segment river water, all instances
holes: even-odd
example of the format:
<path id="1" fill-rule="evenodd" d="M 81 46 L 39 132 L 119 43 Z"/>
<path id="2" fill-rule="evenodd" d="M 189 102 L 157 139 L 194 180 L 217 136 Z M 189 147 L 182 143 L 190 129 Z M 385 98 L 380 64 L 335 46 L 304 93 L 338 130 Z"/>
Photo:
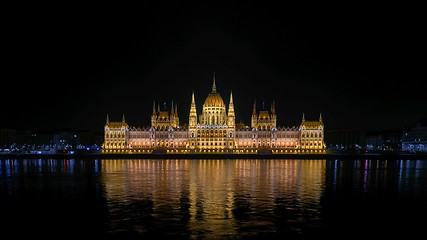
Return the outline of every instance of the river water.
<path id="1" fill-rule="evenodd" d="M 425 234 L 427 210 L 427 160 L 323 159 L 188 159 L 0 159 L 0 212 L 2 220 L 0 227 L 3 236 L 14 238 L 41 237 L 45 239 L 79 238 L 120 239 L 312 239 L 319 238 L 340 239 L 345 238 L 402 237 L 409 239 Z"/>

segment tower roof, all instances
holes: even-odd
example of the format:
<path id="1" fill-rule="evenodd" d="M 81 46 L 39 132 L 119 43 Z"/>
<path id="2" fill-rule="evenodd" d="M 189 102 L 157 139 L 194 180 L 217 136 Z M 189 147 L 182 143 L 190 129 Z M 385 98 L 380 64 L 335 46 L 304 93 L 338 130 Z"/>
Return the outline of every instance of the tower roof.
<path id="1" fill-rule="evenodd" d="M 270 115 L 268 111 L 260 111 L 259 114 L 259 118 L 262 119 L 270 119 Z"/>
<path id="2" fill-rule="evenodd" d="M 204 105 L 204 107 L 225 107 L 224 101 L 223 100 L 219 93 L 216 92 L 215 75 L 216 74 L 214 74 L 212 91 L 205 100 Z"/>
<path id="3" fill-rule="evenodd" d="M 210 93 L 206 99 L 204 103 L 204 106 L 207 107 L 225 107 L 224 101 L 223 100 L 221 96 L 217 93 Z"/>

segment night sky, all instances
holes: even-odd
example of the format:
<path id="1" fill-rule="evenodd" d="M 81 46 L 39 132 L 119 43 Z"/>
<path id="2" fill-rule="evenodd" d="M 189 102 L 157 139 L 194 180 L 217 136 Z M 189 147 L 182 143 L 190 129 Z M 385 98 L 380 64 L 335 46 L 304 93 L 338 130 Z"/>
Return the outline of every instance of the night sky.
<path id="1" fill-rule="evenodd" d="M 255 99 L 259 109 L 275 102 L 279 126 L 298 126 L 304 113 L 307 120 L 317 120 L 321 112 L 326 129 L 354 129 L 364 131 L 399 129 L 413 125 L 427 115 L 425 79 L 424 67 L 425 47 L 424 26 L 418 13 L 400 6 L 314 6 L 260 5 L 262 1 L 220 4 L 202 1 L 198 3 L 150 1 L 143 1 L 140 5 L 109 3 L 97 5 L 40 5 L 14 6 L 4 10 L 11 16 L 3 22 L 2 41 L 3 70 L 0 100 L 3 104 L 0 121 L 0 127 L 33 130 L 52 130 L 64 128 L 102 132 L 107 113 L 112 121 L 121 121 L 123 113 L 131 126 L 149 127 L 153 101 L 169 107 L 172 101 L 177 104 L 181 124 L 187 123 L 192 93 L 194 89 L 198 114 L 212 86 L 212 78 L 215 71 L 217 89 L 228 108 L 229 98 L 232 90 L 237 121 L 250 124 L 253 103 Z"/>

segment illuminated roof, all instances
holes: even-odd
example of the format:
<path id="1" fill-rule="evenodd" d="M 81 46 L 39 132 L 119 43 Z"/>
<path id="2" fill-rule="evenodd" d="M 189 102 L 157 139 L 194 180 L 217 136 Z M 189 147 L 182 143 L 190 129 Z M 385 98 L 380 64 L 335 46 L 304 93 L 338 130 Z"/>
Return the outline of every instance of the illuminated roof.
<path id="1" fill-rule="evenodd" d="M 204 107 L 225 107 L 224 101 L 223 100 L 221 96 L 217 93 L 210 93 L 208 97 L 206 99 L 204 103 Z"/>
<path id="2" fill-rule="evenodd" d="M 128 127 L 128 124 L 125 122 L 110 122 L 106 125 L 110 128 L 115 128 Z"/>
<path id="3" fill-rule="evenodd" d="M 159 111 L 158 119 L 168 119 L 169 117 L 169 115 L 167 111 L 161 111 L 160 113 Z"/>
<path id="4" fill-rule="evenodd" d="M 270 119 L 270 116 L 268 111 L 260 111 L 259 114 L 259 118 L 268 119 Z"/>
<path id="5" fill-rule="evenodd" d="M 305 126 L 309 128 L 316 128 L 322 125 L 323 124 L 319 121 L 303 121 L 301 124 L 301 126 Z"/>

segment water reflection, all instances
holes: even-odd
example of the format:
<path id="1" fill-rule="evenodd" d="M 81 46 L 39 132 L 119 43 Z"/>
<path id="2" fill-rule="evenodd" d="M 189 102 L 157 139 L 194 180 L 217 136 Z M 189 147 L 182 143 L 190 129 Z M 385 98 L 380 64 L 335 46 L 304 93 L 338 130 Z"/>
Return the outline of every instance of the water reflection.
<path id="1" fill-rule="evenodd" d="M 422 223 L 418 220 L 427 214 L 427 171 L 427 160 L 369 160 L 359 159 L 357 160 L 328 160 L 326 168 L 326 183 L 322 198 L 322 222 L 326 227 L 321 230 L 332 233 L 336 237 L 340 236 L 338 232 L 350 233 L 353 238 L 368 236 L 372 238 L 402 237 L 410 239 L 415 237 L 422 233 Z"/>
<path id="2" fill-rule="evenodd" d="M 426 193 L 425 185 L 427 180 L 427 160 L 352 160 L 327 160 L 326 171 L 327 189 L 334 192 L 344 191 L 348 189 L 352 191 L 357 190 L 361 190 L 358 192 L 371 193 L 385 191 L 392 191 L 398 195 L 412 195 L 416 196 Z"/>
<path id="3" fill-rule="evenodd" d="M 89 160 L 61 159 L 6 159 L 0 161 L 0 210 L 3 221 L 0 228 L 3 235 L 18 239 L 30 236 L 36 238 L 50 239 L 62 236 L 73 237 L 81 237 L 83 233 L 92 233 L 101 234 L 108 229 L 105 217 L 107 213 L 103 185 L 99 180 L 98 174 L 94 165 L 97 161 Z"/>
<path id="4" fill-rule="evenodd" d="M 5 176 L 9 177 L 14 176 L 39 175 L 55 175 L 62 174 L 73 175 L 75 172 L 79 174 L 82 172 L 92 172 L 96 174 L 99 172 L 99 160 L 66 159 L 0 159 L 0 176 Z"/>
<path id="5" fill-rule="evenodd" d="M 70 234 L 80 235 L 90 232 L 101 238 L 110 237 L 115 239 L 138 238 L 225 239 L 284 239 L 314 238 L 319 236 L 342 238 L 343 231 L 355 236 L 391 236 L 420 234 L 422 221 L 415 220 L 427 214 L 427 160 L 367 160 L 363 159 L 347 160 L 237 159 L 231 160 L 137 159 L 1 159 L 0 164 L 0 210 L 4 218 L 9 220 L 4 229 L 8 230 L 18 226 L 25 225 L 34 231 L 35 237 L 53 229 L 63 232 L 75 229 Z M 38 216 L 48 216 L 43 220 Z M 21 233 L 15 230 L 14 234 Z"/>
<path id="6" fill-rule="evenodd" d="M 293 160 L 102 160 L 103 178 L 110 210 L 113 217 L 113 228 L 117 231 L 136 231 L 141 232 L 152 231 L 175 234 L 190 234 L 207 239 L 213 232 L 217 238 L 229 238 L 237 235 L 241 236 L 262 234 L 273 235 L 281 231 L 277 226 L 277 222 L 287 221 L 293 232 L 303 232 L 302 226 L 294 220 L 313 222 L 314 226 L 318 220 L 318 211 L 325 179 L 326 160 L 307 160 L 303 161 Z M 126 229 L 134 225 L 122 220 L 120 216 L 125 215 L 129 216 L 138 215 L 142 213 L 149 226 L 140 226 L 136 229 Z M 139 212 L 123 207 L 124 202 L 139 202 L 135 205 L 144 207 Z M 296 215 L 288 219 L 284 219 L 282 214 L 289 215 Z M 304 208 L 305 212 L 298 212 L 300 208 Z M 250 230 L 256 228 L 256 233 Z M 155 226 L 155 230 L 149 228 Z M 131 216 L 128 220 L 133 221 Z"/>

